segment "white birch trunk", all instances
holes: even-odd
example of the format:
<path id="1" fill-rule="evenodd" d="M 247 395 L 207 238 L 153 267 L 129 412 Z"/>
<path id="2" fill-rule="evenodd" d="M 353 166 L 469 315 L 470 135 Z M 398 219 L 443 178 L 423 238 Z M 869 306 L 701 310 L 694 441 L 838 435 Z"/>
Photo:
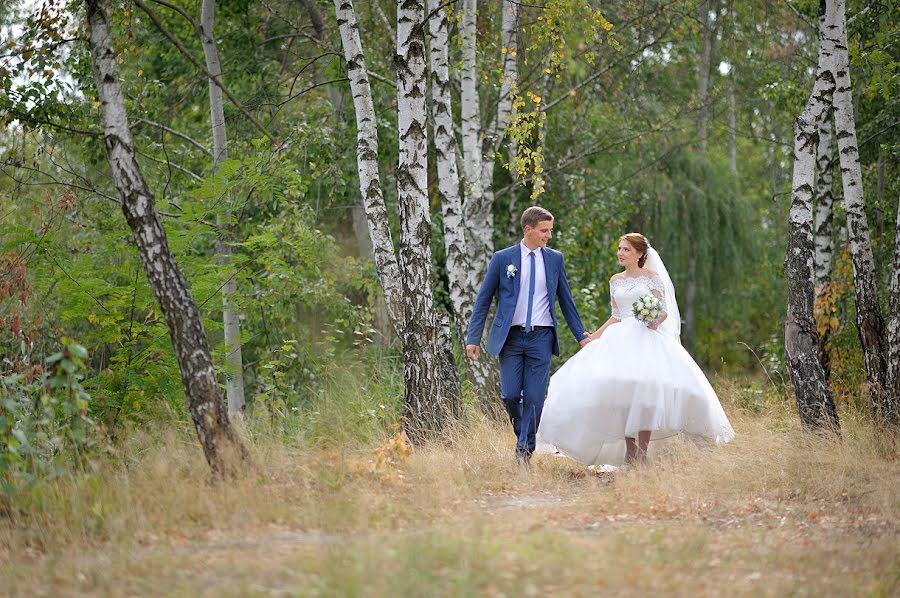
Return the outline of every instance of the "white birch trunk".
<path id="1" fill-rule="evenodd" d="M 813 264 L 812 205 L 815 155 L 816 116 L 809 105 L 794 124 L 794 168 L 792 184 L 792 200 L 789 215 L 789 236 L 785 267 L 785 274 L 788 282 L 789 302 L 785 327 L 785 348 L 801 421 L 808 427 L 839 426 L 835 408 L 818 355 L 818 338 L 813 307 L 812 268 Z"/>
<path id="2" fill-rule="evenodd" d="M 785 262 L 785 273 L 788 284 L 789 302 L 785 327 L 785 347 L 801 420 L 807 427 L 840 427 L 835 406 L 818 353 L 819 337 L 815 322 L 813 280 L 814 274 L 812 216 L 815 172 L 818 142 L 817 127 L 831 117 L 832 98 L 834 90 L 832 43 L 824 34 L 828 25 L 827 17 L 820 20 L 818 63 L 816 83 L 804 110 L 794 123 L 794 158 L 788 246 Z"/>
<path id="3" fill-rule="evenodd" d="M 833 218 L 833 167 L 834 163 L 833 146 L 833 106 L 829 106 L 818 124 L 818 140 L 816 152 L 816 171 L 814 225 L 814 287 L 816 305 L 821 296 L 827 291 L 826 287 L 831 279 L 834 245 Z M 824 55 L 817 70 L 817 78 L 825 76 L 833 78 L 833 42 L 824 36 L 827 26 L 826 15 L 823 11 L 819 18 L 819 28 L 820 48 Z M 831 366 L 831 358 L 829 345 L 831 329 L 829 325 L 818 341 L 818 355 L 824 371 L 826 381 L 830 378 Z M 830 314 L 822 314 L 823 318 L 830 318 Z"/>
<path id="4" fill-rule="evenodd" d="M 116 67 L 116 54 L 110 37 L 106 10 L 101 0 L 86 0 L 86 15 L 90 33 L 90 57 L 104 123 L 104 142 L 113 180 L 122 200 L 122 208 L 136 244 L 151 287 L 166 321 L 177 357 L 192 419 L 206 458 L 213 472 L 218 475 L 235 473 L 241 462 L 249 458 L 230 423 L 227 411 L 219 395 L 210 351 L 198 308 L 171 254 L 166 235 L 155 207 L 155 200 L 141 172 L 136 156 Z"/>
<path id="5" fill-rule="evenodd" d="M 698 90 L 697 94 L 698 110 L 697 126 L 699 142 L 699 153 L 701 160 L 705 161 L 707 157 L 709 109 L 709 89 L 713 48 L 717 32 L 717 24 L 710 24 L 710 12 L 716 10 L 718 6 L 717 0 L 703 0 L 698 7 L 698 16 L 701 26 L 702 47 L 698 67 Z M 689 348 L 693 347 L 695 326 L 697 271 L 698 252 L 694 243 L 688 259 L 684 299 L 684 325 L 682 329 L 682 341 Z"/>
<path id="6" fill-rule="evenodd" d="M 373 245 L 370 237 L 368 221 L 366 214 L 365 202 L 361 196 L 351 206 L 351 217 L 359 255 L 362 260 L 374 262 Z M 388 346 L 394 332 L 384 296 L 379 293 L 374 298 L 374 326 L 377 333 L 376 343 L 383 348 Z M 324 49 L 330 46 L 328 30 L 322 12 L 316 0 L 301 0 L 310 17 L 316 36 Z M 343 96 L 337 85 L 328 83 L 327 88 L 328 97 L 334 111 L 335 123 L 343 122 Z"/>
<path id="7" fill-rule="evenodd" d="M 895 232 L 896 232 L 893 265 L 889 296 L 889 311 L 890 315 L 888 325 L 888 391 L 894 410 L 888 413 L 888 421 L 895 426 L 900 425 L 900 411 L 897 407 L 900 402 L 900 201 L 898 201 L 898 209 Z"/>
<path id="8" fill-rule="evenodd" d="M 398 94 L 399 161 L 397 178 L 398 202 L 400 213 L 400 263 L 402 274 L 406 332 L 403 336 L 405 384 L 404 419 L 409 437 L 421 439 L 442 430 L 452 416 L 460 414 L 459 385 L 453 363 L 449 327 L 444 331 L 437 314 L 433 296 L 431 239 L 432 229 L 429 207 L 427 160 L 425 10 L 425 0 L 397 0 L 397 54 L 396 58 Z"/>
<path id="9" fill-rule="evenodd" d="M 698 15 L 701 25 L 702 46 L 698 68 L 698 128 L 699 148 L 701 157 L 705 158 L 707 153 L 708 138 L 709 100 L 709 88 L 713 47 L 716 34 L 716 28 L 710 24 L 710 15 L 714 3 L 709 0 L 703 0 L 698 7 Z"/>
<path id="10" fill-rule="evenodd" d="M 441 6 L 440 0 L 429 0 L 427 9 L 432 16 L 429 23 L 430 41 L 431 110 L 438 182 L 438 191 L 441 201 L 450 295 L 452 306 L 459 320 L 467 322 L 471 315 L 474 289 L 468 284 L 468 273 L 469 269 L 465 235 L 465 223 L 460 192 L 460 177 L 457 159 L 457 146 L 454 133 L 449 76 L 449 34 L 445 10 Z"/>
<path id="11" fill-rule="evenodd" d="M 218 214 L 217 225 L 221 231 L 217 244 L 217 250 L 219 254 L 219 264 L 228 278 L 222 287 L 224 341 L 226 349 L 226 394 L 229 414 L 242 414 L 245 407 L 241 338 L 239 315 L 233 305 L 236 294 L 236 282 L 230 267 L 232 262 L 230 244 L 231 214 Z M 211 122 L 213 137 L 213 171 L 218 172 L 220 166 L 227 158 L 227 137 L 224 113 L 223 95 L 221 87 L 215 83 L 215 78 L 221 80 L 222 71 L 214 34 L 215 0 L 203 0 L 201 10 L 200 37 L 209 74 L 209 99 Z"/>
<path id="12" fill-rule="evenodd" d="M 814 220 L 815 228 L 815 285 L 817 292 L 821 292 L 827 282 L 831 280 L 834 245 L 833 222 L 833 168 L 834 158 L 833 147 L 832 120 L 829 115 L 820 123 L 816 157 L 815 212 Z"/>
<path id="13" fill-rule="evenodd" d="M 361 259 L 374 262 L 373 247 L 369 231 L 369 226 L 364 201 L 360 198 L 351 205 L 351 214 L 353 227 L 359 253 Z M 379 292 L 374 295 L 374 327 L 377 333 L 376 343 L 383 348 L 388 347 L 395 333 L 392 324 L 383 293 Z"/>
<path id="14" fill-rule="evenodd" d="M 505 132 L 513 115 L 514 107 L 514 98 L 518 90 L 518 47 L 519 3 L 505 0 L 502 7 L 501 46 L 506 49 L 502 56 L 502 67 L 503 73 L 499 93 L 497 110 L 495 119 L 487 135 L 488 151 L 487 157 L 493 163 L 493 156 L 500 148 L 505 137 Z"/>
<path id="15" fill-rule="evenodd" d="M 485 198 L 482 177 L 483 165 L 480 104 L 478 92 L 477 57 L 477 22 L 478 0 L 463 0 L 460 24 L 461 52 L 460 77 L 460 92 L 464 187 L 465 192 L 464 216 L 467 232 L 467 246 L 470 258 L 469 278 L 471 288 L 477 289 L 481 282 L 486 266 L 484 255 L 490 249 L 483 247 L 484 229 L 491 225 L 483 223 Z"/>
<path id="16" fill-rule="evenodd" d="M 430 20 L 431 109 L 438 181 L 438 190 L 441 201 L 450 296 L 455 316 L 457 335 L 465 346 L 466 325 L 471 317 L 476 289 L 471 284 L 469 276 L 470 271 L 460 188 L 460 178 L 457 157 L 457 145 L 454 128 L 449 76 L 449 43 L 448 20 L 440 0 L 429 0 L 427 9 L 432 16 Z M 498 383 L 498 369 L 495 359 L 480 359 L 476 361 L 466 360 L 469 377 L 479 398 L 483 412 L 490 413 L 499 404 Z"/>
<path id="17" fill-rule="evenodd" d="M 336 17 L 339 27 L 355 110 L 357 129 L 357 163 L 361 194 L 363 198 L 376 267 L 393 327 L 401 334 L 403 330 L 403 311 L 401 307 L 401 275 L 394 250 L 378 167 L 378 145 L 376 119 L 368 75 L 352 0 L 334 0 Z"/>
<path id="18" fill-rule="evenodd" d="M 472 251 L 473 257 L 473 270 L 478 280 L 482 280 L 493 252 L 494 220 L 494 169 L 497 153 L 502 145 L 513 109 L 514 96 L 518 87 L 518 59 L 517 34 L 519 3 L 503 0 L 502 13 L 501 44 L 507 50 L 502 59 L 503 69 L 495 120 L 486 133 L 485 140 L 480 149 L 484 153 L 481 165 L 481 178 L 482 200 L 480 207 L 467 222 L 476 240 L 476 244 Z"/>
<path id="19" fill-rule="evenodd" d="M 395 58 L 398 74 L 398 126 L 400 134 L 400 162 L 397 179 L 401 225 L 400 262 L 394 252 L 378 170 L 377 129 L 371 91 L 352 0 L 333 0 L 346 60 L 357 121 L 357 158 L 361 192 L 364 197 L 376 264 L 392 320 L 403 344 L 405 393 L 403 414 L 407 432 L 415 442 L 443 429 L 460 410 L 459 384 L 454 365 L 448 319 L 435 311 L 431 278 L 431 225 L 427 192 L 427 148 L 425 94 L 424 0 L 401 0 L 398 4 L 398 52 Z"/>
<path id="20" fill-rule="evenodd" d="M 729 86 L 729 163 L 732 174 L 738 176 L 737 159 L 737 137 L 736 133 L 737 121 L 736 92 L 735 94 L 735 80 L 736 74 L 733 65 L 731 75 Z"/>
<path id="21" fill-rule="evenodd" d="M 863 351 L 874 414 L 877 422 L 883 422 L 896 412 L 897 406 L 886 393 L 886 355 L 884 335 L 884 322 L 881 312 L 877 292 L 876 273 L 866 212 L 854 114 L 844 0 L 827 0 L 830 26 L 827 35 L 833 39 L 835 87 L 834 98 L 835 133 L 837 140 L 843 187 L 843 205 L 848 224 L 856 294 L 858 332 Z"/>

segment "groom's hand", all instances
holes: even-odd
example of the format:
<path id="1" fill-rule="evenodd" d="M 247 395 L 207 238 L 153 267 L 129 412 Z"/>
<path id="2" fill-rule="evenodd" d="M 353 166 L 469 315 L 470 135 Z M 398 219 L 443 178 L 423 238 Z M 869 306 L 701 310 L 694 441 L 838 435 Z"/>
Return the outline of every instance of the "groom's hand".
<path id="1" fill-rule="evenodd" d="M 472 361 L 476 361 L 480 355 L 480 345 L 474 344 L 467 344 L 466 347 L 466 352 L 468 356 Z"/>
<path id="2" fill-rule="evenodd" d="M 584 347 L 588 344 L 593 340 L 587 332 L 584 332 L 584 337 L 583 339 L 579 341 L 580 347 Z"/>

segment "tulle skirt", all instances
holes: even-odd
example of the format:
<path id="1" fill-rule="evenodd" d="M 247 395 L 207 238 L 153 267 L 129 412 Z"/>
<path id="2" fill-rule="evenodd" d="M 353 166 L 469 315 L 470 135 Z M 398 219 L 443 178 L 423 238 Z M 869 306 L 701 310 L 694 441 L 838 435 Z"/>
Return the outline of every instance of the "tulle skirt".
<path id="1" fill-rule="evenodd" d="M 564 364 L 551 378 L 538 432 L 538 452 L 557 451 L 584 464 L 614 463 L 622 458 L 625 437 L 637 438 L 639 431 L 651 431 L 651 441 L 681 433 L 706 438 L 718 444 L 729 441 L 735 434 L 713 389 L 700 368 L 676 339 L 632 319 L 626 319 L 607 328 L 601 338 L 588 344 Z"/>

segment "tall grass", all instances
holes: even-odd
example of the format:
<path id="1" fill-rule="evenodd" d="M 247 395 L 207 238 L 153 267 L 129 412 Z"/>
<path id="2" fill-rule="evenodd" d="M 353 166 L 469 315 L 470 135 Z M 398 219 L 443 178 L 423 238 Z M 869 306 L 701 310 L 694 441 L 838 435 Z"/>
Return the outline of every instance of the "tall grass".
<path id="1" fill-rule="evenodd" d="M 720 392 L 738 435 L 730 444 L 716 448 L 678 440 L 651 448 L 651 465 L 630 472 L 598 475 L 561 457 L 536 456 L 531 471 L 517 469 L 512 454 L 514 441 L 508 428 L 471 412 L 443 441 L 415 448 L 408 457 L 394 439 L 394 416 L 372 417 L 368 409 L 389 398 L 347 369 L 313 405 L 319 416 L 274 431 L 270 423 L 249 421 L 243 431 L 253 454 L 254 469 L 236 481 L 212 482 L 190 428 L 135 430 L 97 470 L 35 486 L 0 523 L 0 576 L 14 592 L 45 593 L 54 588 L 77 592 L 193 594 L 199 590 L 232 596 L 268 590 L 314 595 L 457 595 L 518 593 L 516 583 L 542 594 L 555 590 L 571 595 L 648 590 L 677 595 L 719 593 L 730 587 L 738 594 L 806 592 L 818 588 L 828 593 L 887 595 L 900 590 L 900 557 L 897 550 L 900 469 L 895 446 L 877 437 L 862 414 L 845 414 L 841 438 L 802 431 L 788 406 L 774 401 L 761 413 L 740 407 L 744 399 L 734 388 Z"/>

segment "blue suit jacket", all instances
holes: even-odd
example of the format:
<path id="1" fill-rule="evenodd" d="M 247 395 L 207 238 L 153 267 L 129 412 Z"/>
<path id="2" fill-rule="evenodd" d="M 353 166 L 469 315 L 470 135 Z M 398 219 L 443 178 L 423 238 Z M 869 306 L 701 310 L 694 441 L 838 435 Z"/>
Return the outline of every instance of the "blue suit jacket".
<path id="1" fill-rule="evenodd" d="M 506 341 L 512 322 L 520 290 L 521 251 L 519 242 L 513 246 L 496 252 L 491 260 L 483 283 L 476 298 L 471 319 L 468 327 L 467 344 L 480 344 L 488 311 L 495 295 L 498 299 L 498 305 L 494 321 L 490 329 L 485 347 L 488 353 L 498 356 Z M 562 254 L 555 250 L 545 247 L 543 252 L 547 289 L 550 302 L 550 311 L 553 323 L 554 339 L 553 354 L 559 356 L 558 326 L 555 305 L 557 299 L 568 326 L 578 342 L 583 339 L 585 330 L 575 305 L 567 279 Z M 515 266 L 515 276 L 508 276 L 509 265 Z"/>

